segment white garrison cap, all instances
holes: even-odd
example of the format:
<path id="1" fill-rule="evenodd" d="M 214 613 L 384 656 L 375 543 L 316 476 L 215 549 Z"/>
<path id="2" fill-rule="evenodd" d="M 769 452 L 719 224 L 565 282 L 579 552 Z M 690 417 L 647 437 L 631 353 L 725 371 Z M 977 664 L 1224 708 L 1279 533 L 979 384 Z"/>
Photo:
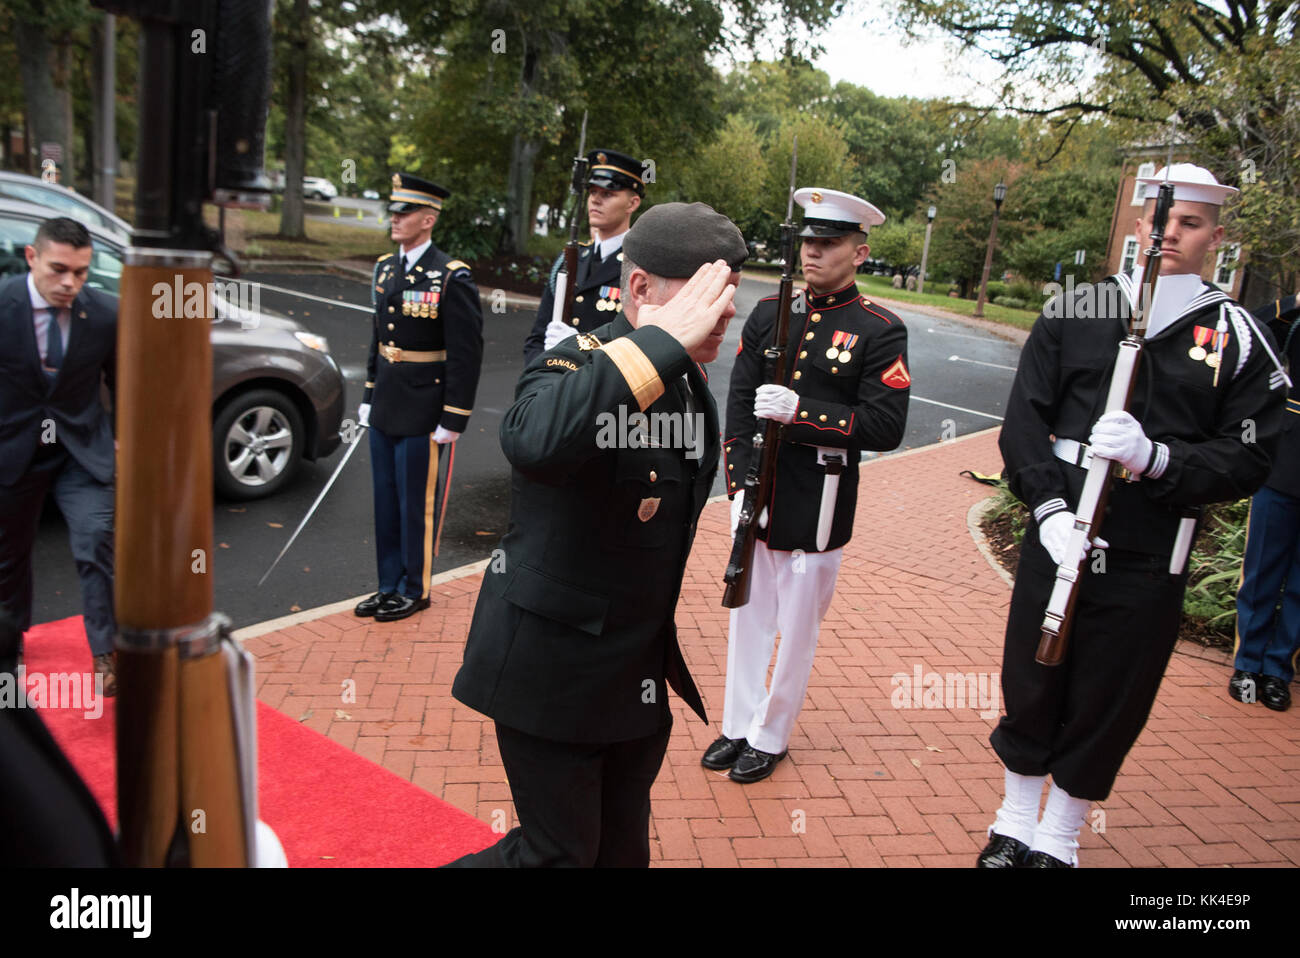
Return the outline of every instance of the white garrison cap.
<path id="1" fill-rule="evenodd" d="M 884 223 L 886 216 L 871 203 L 852 195 L 831 189 L 803 188 L 795 191 L 793 200 L 806 211 L 800 236 L 836 237 L 859 231 L 866 233 L 870 227 Z"/>
<path id="2" fill-rule="evenodd" d="M 1175 187 L 1174 200 L 1205 203 L 1222 206 L 1230 194 L 1239 192 L 1236 188 L 1220 184 L 1209 170 L 1189 163 L 1177 163 L 1168 168 L 1170 183 Z M 1153 176 L 1138 178 L 1138 182 L 1145 185 L 1144 200 L 1157 198 L 1159 186 L 1165 182 L 1166 171 L 1163 167 Z"/>

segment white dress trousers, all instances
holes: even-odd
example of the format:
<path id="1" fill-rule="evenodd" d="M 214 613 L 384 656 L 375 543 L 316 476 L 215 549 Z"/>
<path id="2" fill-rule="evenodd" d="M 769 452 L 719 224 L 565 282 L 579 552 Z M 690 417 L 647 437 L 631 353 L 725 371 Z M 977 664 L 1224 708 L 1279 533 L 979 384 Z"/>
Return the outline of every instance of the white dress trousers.
<path id="1" fill-rule="evenodd" d="M 743 738 L 755 749 L 774 754 L 784 752 L 803 703 L 812 668 L 821 621 L 829 608 L 842 558 L 842 549 L 808 553 L 769 550 L 761 539 L 755 543 L 749 603 L 731 611 L 722 734 L 730 739 Z M 782 635 L 769 691 L 765 684 L 777 632 Z"/>

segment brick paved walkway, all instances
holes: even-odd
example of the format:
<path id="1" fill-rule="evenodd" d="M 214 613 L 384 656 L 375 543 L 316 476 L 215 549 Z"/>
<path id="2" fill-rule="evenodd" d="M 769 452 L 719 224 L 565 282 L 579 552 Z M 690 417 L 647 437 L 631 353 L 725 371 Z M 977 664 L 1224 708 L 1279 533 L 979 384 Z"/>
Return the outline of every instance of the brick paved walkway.
<path id="1" fill-rule="evenodd" d="M 677 615 L 683 649 L 715 724 L 707 728 L 674 697 L 674 735 L 653 795 L 652 859 L 661 866 L 970 866 L 1001 797 L 1002 770 L 987 741 L 1001 699 L 997 676 L 1009 588 L 980 552 L 968 531 L 967 514 L 990 490 L 957 474 L 963 468 L 991 474 L 1001 467 L 993 431 L 864 464 L 855 537 L 846 549 L 835 600 L 823 628 L 807 699 L 785 759 L 768 781 L 743 787 L 699 766 L 699 755 L 718 733 L 723 698 L 727 617 L 719 602 L 729 542 L 725 501 L 705 507 Z M 1226 658 L 1187 644 L 1174 656 L 1148 726 L 1133 750 L 1108 801 L 1095 807 L 1081 843 L 1084 866 L 1300 865 L 1300 708 L 1282 714 L 1228 700 Z M 481 574 L 473 572 L 437 586 L 432 609 L 402 623 L 378 624 L 338 611 L 245 640 L 259 664 L 259 695 L 265 702 L 487 822 L 514 814 L 490 721 L 450 698 Z M 925 704 L 929 674 L 968 676 L 962 699 Z M 341 682 L 356 679 L 356 702 L 340 709 Z"/>

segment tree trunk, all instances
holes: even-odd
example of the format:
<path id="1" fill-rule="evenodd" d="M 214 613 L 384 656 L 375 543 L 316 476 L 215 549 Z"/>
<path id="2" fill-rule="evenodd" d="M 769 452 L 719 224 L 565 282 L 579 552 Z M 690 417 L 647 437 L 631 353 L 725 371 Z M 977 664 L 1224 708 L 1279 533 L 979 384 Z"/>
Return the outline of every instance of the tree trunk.
<path id="1" fill-rule="evenodd" d="M 54 44 L 46 35 L 43 24 L 14 18 L 14 24 L 26 110 L 31 136 L 28 146 L 34 173 L 39 174 L 41 167 L 40 151 L 43 144 L 55 144 L 62 150 L 58 164 L 60 179 L 71 179 L 73 168 L 72 106 L 69 87 L 68 48 L 66 44 Z"/>
<path id="2" fill-rule="evenodd" d="M 115 44 L 115 16 L 109 13 L 92 30 L 93 65 L 92 88 L 93 110 L 93 179 L 95 201 L 107 209 L 115 211 L 115 183 L 117 160 L 117 148 L 115 114 L 116 65 Z"/>
<path id="3" fill-rule="evenodd" d="M 531 199 L 534 176 L 534 163 L 541 144 L 525 140 L 517 133 L 512 139 L 511 160 L 508 177 L 508 192 L 506 226 L 503 235 L 500 251 L 520 255 L 525 255 L 532 224 L 532 206 Z"/>
<path id="4" fill-rule="evenodd" d="M 290 29 L 290 54 L 288 68 L 288 96 L 285 108 L 285 176 L 281 222 L 279 235 L 288 238 L 304 238 L 304 204 L 302 182 L 305 171 L 306 97 L 307 67 L 309 36 L 309 19 L 308 0 L 295 0 L 293 24 Z"/>

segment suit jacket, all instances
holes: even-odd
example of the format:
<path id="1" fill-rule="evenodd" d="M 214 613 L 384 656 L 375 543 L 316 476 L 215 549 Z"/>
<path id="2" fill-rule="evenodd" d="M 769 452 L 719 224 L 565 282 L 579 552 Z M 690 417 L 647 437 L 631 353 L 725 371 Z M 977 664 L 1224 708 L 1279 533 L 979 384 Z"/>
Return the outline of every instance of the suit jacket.
<path id="1" fill-rule="evenodd" d="M 1267 305 L 1255 311 L 1254 316 L 1267 326 L 1283 350 L 1278 357 L 1288 366 L 1293 382 L 1286 403 L 1286 413 L 1283 418 L 1281 437 L 1273 461 L 1272 469 L 1264 485 L 1296 498 L 1300 498 L 1300 334 L 1293 333 L 1294 325 L 1300 317 L 1300 304 L 1294 295 Z"/>
<path id="2" fill-rule="evenodd" d="M 573 308 L 574 327 L 578 332 L 589 333 L 607 324 L 622 312 L 620 285 L 623 256 L 622 249 L 594 265 L 594 245 L 592 241 L 580 244 Z M 562 253 L 552 268 L 550 278 L 543 294 L 534 325 L 525 342 L 524 351 L 525 364 L 529 363 L 543 352 L 546 328 L 552 318 L 554 308 L 555 278 L 563 259 Z"/>
<path id="3" fill-rule="evenodd" d="M 101 399 L 101 374 L 113 388 L 116 356 L 117 298 L 85 286 L 71 306 L 71 323 L 62 366 L 52 383 L 42 369 L 26 275 L 21 273 L 0 282 L 0 379 L 0 485 L 14 484 L 28 469 L 45 429 L 44 420 L 52 420 L 57 441 L 100 482 L 110 482 L 114 476 L 115 454 L 111 422 Z"/>
<path id="4" fill-rule="evenodd" d="M 483 348 L 481 303 L 468 266 L 431 245 L 406 274 L 400 270 L 400 260 L 393 254 L 384 254 L 376 263 L 373 286 L 375 311 L 363 402 L 371 404 L 370 424 L 390 436 L 410 436 L 432 433 L 440 425 L 457 433 L 464 432 L 473 408 L 481 366 Z M 381 345 L 420 352 L 446 351 L 445 362 L 394 362 L 378 353 Z"/>
<path id="5" fill-rule="evenodd" d="M 767 525 L 756 533 L 772 550 L 817 552 L 816 536 L 826 471 L 818 461 L 817 446 L 845 450 L 847 461 L 840 478 L 827 551 L 842 547 L 851 537 L 856 505 L 861 451 L 893 449 L 903 440 L 911 382 L 906 363 L 908 337 L 902 321 L 891 312 L 862 298 L 855 285 L 825 294 L 796 293 L 791 315 L 785 384 L 801 396 L 795 420 L 783 428 Z M 778 297 L 761 299 L 746 322 L 730 383 L 724 457 L 728 495 L 741 492 L 753 454 L 752 438 L 757 427 L 753 411 L 756 388 L 765 382 L 763 350 L 770 345 L 777 316 Z"/>
<path id="6" fill-rule="evenodd" d="M 484 577 L 453 694 L 458 700 L 508 726 L 536 736 L 565 742 L 608 743 L 649 736 L 662 726 L 667 709 L 665 681 L 704 719 L 703 704 L 679 649 L 674 618 L 686 560 L 718 463 L 717 413 L 702 370 L 670 335 L 656 328 L 635 329 L 622 317 L 594 332 L 600 348 L 585 335 L 567 339 L 525 370 L 500 430 L 502 448 L 513 469 L 509 528 Z M 693 408 L 703 420 L 690 458 L 668 431 L 652 426 L 632 444 L 620 425 L 642 411 L 661 427 L 688 412 L 682 377 L 689 381 Z"/>

